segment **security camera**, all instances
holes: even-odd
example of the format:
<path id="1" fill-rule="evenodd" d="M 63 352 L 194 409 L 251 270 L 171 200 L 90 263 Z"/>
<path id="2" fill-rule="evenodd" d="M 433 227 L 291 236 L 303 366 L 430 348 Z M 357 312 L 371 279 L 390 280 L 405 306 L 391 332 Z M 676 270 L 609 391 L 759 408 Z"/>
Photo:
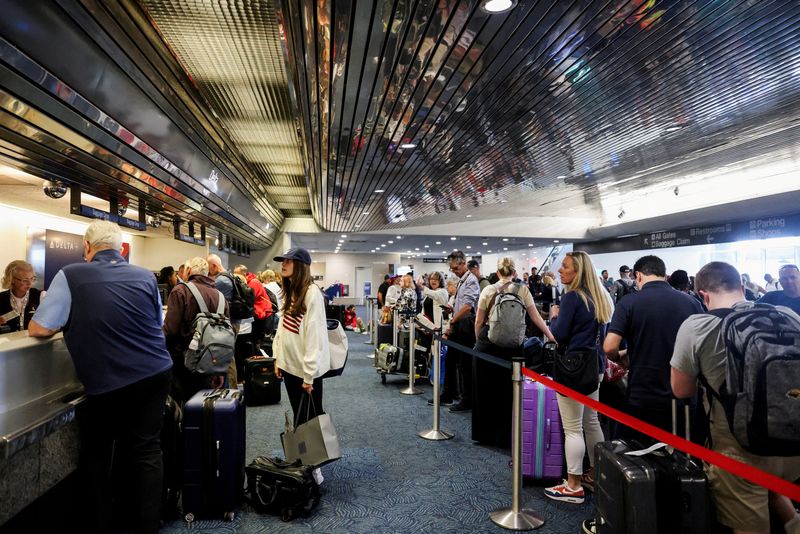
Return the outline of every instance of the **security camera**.
<path id="1" fill-rule="evenodd" d="M 148 224 L 154 228 L 159 228 L 162 224 L 162 220 L 157 216 L 150 216 L 149 219 Z"/>
<path id="2" fill-rule="evenodd" d="M 43 190 L 44 194 L 50 198 L 54 199 L 58 199 L 62 198 L 67 194 L 68 190 L 67 185 L 63 182 L 59 180 L 55 180 L 51 181 L 45 181 L 43 184 Z"/>
<path id="3" fill-rule="evenodd" d="M 124 217 L 127 212 L 129 206 L 129 202 L 130 202 L 128 198 L 124 197 L 118 201 L 117 210 L 117 212 L 120 217 Z"/>
<path id="4" fill-rule="evenodd" d="M 673 190 L 673 192 L 675 196 L 679 196 L 680 192 L 679 188 L 677 185 Z"/>
<path id="5" fill-rule="evenodd" d="M 621 219 L 626 215 L 626 213 L 624 209 L 620 209 L 620 211 L 618 215 L 618 218 Z"/>

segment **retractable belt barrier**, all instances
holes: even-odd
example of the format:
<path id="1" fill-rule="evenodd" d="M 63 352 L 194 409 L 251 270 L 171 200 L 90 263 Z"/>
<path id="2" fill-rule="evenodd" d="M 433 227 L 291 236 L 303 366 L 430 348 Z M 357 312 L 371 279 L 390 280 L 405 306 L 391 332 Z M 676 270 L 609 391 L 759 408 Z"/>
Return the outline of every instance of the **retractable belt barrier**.
<path id="1" fill-rule="evenodd" d="M 795 501 L 800 501 L 800 486 L 774 475 L 687 440 L 586 396 L 547 377 L 523 367 L 522 374 L 563 395 L 570 398 L 659 441 L 716 466 L 771 491 L 785 496 Z M 458 350 L 510 369 L 511 364 L 507 361 L 475 350 L 440 337 L 436 336 L 441 342 Z"/>

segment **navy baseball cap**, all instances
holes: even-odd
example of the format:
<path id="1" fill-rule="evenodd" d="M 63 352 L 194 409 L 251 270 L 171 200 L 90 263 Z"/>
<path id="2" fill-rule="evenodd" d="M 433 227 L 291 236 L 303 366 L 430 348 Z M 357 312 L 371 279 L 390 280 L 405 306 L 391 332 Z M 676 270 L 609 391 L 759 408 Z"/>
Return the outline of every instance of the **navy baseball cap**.
<path id="1" fill-rule="evenodd" d="M 302 248 L 292 248 L 288 250 L 282 255 L 272 259 L 277 262 L 281 262 L 285 259 L 290 259 L 295 261 L 299 261 L 308 265 L 311 265 L 312 261 L 311 257 L 309 253 L 306 249 Z"/>

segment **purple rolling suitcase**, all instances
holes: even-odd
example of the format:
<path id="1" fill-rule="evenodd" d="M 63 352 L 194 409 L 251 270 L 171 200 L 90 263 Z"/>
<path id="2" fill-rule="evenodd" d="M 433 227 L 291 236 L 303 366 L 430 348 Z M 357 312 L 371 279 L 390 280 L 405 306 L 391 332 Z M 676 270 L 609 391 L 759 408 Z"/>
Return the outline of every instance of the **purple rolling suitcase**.
<path id="1" fill-rule="evenodd" d="M 523 436 L 522 454 L 523 464 L 523 475 L 537 479 L 558 479 L 562 476 L 564 457 L 564 447 L 561 421 L 558 406 L 556 392 L 538 383 L 526 379 L 523 384 L 522 432 Z"/>
<path id="2" fill-rule="evenodd" d="M 187 402 L 184 409 L 184 482 L 182 496 L 183 510 L 190 522 L 192 517 L 216 517 L 232 520 L 243 499 L 245 458 L 245 407 L 241 394 L 237 389 L 200 390 Z"/>

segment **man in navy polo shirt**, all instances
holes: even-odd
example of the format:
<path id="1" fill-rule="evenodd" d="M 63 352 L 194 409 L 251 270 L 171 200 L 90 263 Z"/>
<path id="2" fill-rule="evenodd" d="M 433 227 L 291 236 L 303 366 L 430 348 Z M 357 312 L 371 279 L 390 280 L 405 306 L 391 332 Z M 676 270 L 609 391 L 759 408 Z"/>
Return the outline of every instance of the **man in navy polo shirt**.
<path id="1" fill-rule="evenodd" d="M 79 377 L 85 387 L 87 398 L 81 409 L 81 467 L 87 528 L 93 532 L 111 532 L 119 519 L 111 516 L 111 467 L 114 456 L 122 454 L 125 461 L 117 465 L 132 466 L 133 514 L 136 532 L 156 533 L 159 529 L 163 470 L 160 440 L 164 406 L 171 380 L 172 361 L 166 348 L 162 325 L 162 307 L 156 280 L 150 271 L 128 264 L 121 255 L 122 239 L 119 227 L 107 221 L 95 221 L 89 225 L 84 236 L 84 256 L 88 263 L 68 265 L 56 274 L 48 289 L 48 293 L 30 323 L 29 336 L 48 337 L 64 327 L 64 338 Z"/>
<path id="2" fill-rule="evenodd" d="M 670 381 L 670 363 L 678 330 L 685 319 L 694 314 L 704 312 L 698 300 L 680 291 L 674 289 L 666 282 L 666 266 L 658 256 L 648 255 L 637 260 L 633 269 L 639 290 L 618 301 L 603 346 L 608 357 L 613 360 L 627 359 L 629 370 L 625 411 L 631 415 L 668 431 L 672 431 L 672 391 Z M 647 442 L 652 440 L 626 426 L 620 426 L 619 437 Z M 627 342 L 627 352 L 619 350 L 623 339 Z"/>

